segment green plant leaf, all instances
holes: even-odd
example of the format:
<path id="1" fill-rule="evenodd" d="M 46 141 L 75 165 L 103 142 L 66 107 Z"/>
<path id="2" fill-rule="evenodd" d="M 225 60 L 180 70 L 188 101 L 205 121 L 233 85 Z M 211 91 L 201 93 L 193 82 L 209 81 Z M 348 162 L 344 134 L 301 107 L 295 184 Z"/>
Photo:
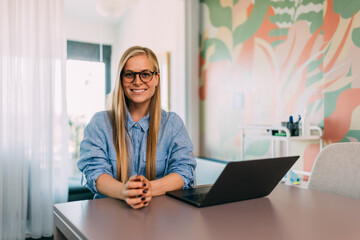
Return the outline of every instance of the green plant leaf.
<path id="1" fill-rule="evenodd" d="M 352 36 L 352 40 L 354 44 L 355 45 L 360 48 L 360 27 L 353 29 Z"/>
<path id="2" fill-rule="evenodd" d="M 347 78 L 348 77 L 352 75 L 352 68 L 351 65 L 347 74 Z"/>
<path id="3" fill-rule="evenodd" d="M 312 12 L 309 12 L 300 14 L 297 18 L 296 21 L 305 20 L 311 23 L 310 28 L 310 32 L 313 33 L 320 27 L 323 25 L 323 12 L 322 10 L 318 12 L 310 11 Z"/>
<path id="4" fill-rule="evenodd" d="M 207 39 L 204 41 L 204 45 L 203 50 L 201 53 L 203 58 L 205 59 L 207 50 L 208 51 L 209 46 L 215 45 L 215 50 L 214 54 L 210 57 L 210 62 L 214 62 L 224 60 L 230 60 L 231 62 L 231 56 L 230 52 L 225 43 L 221 40 L 217 38 L 210 38 L 212 39 Z"/>
<path id="5" fill-rule="evenodd" d="M 344 138 L 345 139 L 343 139 L 339 142 L 350 142 L 349 137 L 354 138 L 358 140 L 360 143 L 360 130 L 349 130 Z"/>
<path id="6" fill-rule="evenodd" d="M 269 32 L 269 36 L 273 36 L 278 37 L 283 36 L 287 36 L 288 32 L 288 29 L 286 28 L 277 28 Z"/>
<path id="7" fill-rule="evenodd" d="M 286 40 L 276 40 L 272 42 L 271 45 L 273 48 L 274 48 L 285 41 Z"/>
<path id="8" fill-rule="evenodd" d="M 287 13 L 282 13 L 284 14 L 277 14 L 273 16 L 269 16 L 269 20 L 273 23 L 279 22 L 277 23 L 287 22 L 291 22 L 291 15 Z"/>
<path id="9" fill-rule="evenodd" d="M 287 0 L 283 0 L 285 1 L 270 1 L 270 3 L 269 3 L 272 7 L 277 8 L 294 8 L 295 4 L 295 1 Z"/>
<path id="10" fill-rule="evenodd" d="M 255 3 L 252 11 L 247 21 L 242 24 L 235 29 L 233 35 L 234 42 L 234 46 L 235 46 L 240 43 L 242 43 L 251 38 L 257 31 L 263 22 L 267 13 L 269 6 L 269 1 L 255 1 Z"/>
<path id="11" fill-rule="evenodd" d="M 303 5 L 308 5 L 309 3 L 318 4 L 323 4 L 323 1 L 325 0 L 304 0 L 300 3 Z"/>
<path id="12" fill-rule="evenodd" d="M 323 79 L 323 73 L 322 71 L 312 76 L 307 78 L 306 83 L 306 87 L 307 87 Z"/>
<path id="13" fill-rule="evenodd" d="M 353 14 L 356 14 L 360 9 L 360 1 L 358 0 L 333 0 L 333 9 L 335 13 L 340 14 L 342 18 L 349 18 L 353 16 Z"/>
<path id="14" fill-rule="evenodd" d="M 220 5 L 220 1 L 208 0 L 202 0 L 199 2 L 203 3 L 207 5 L 209 9 L 210 19 L 211 24 L 215 27 L 225 27 L 232 31 L 232 11 L 230 7 L 225 7 L 225 8 Z"/>
<path id="15" fill-rule="evenodd" d="M 335 111 L 336 105 L 337 100 L 340 94 L 346 90 L 351 88 L 351 84 L 349 82 L 349 84 L 338 90 L 330 92 L 325 92 L 324 95 L 324 103 L 325 101 L 324 108 L 324 119 L 330 116 Z"/>
<path id="16" fill-rule="evenodd" d="M 315 60 L 311 61 L 308 67 L 308 73 L 310 73 L 319 67 L 323 61 L 323 56 L 322 58 Z"/>

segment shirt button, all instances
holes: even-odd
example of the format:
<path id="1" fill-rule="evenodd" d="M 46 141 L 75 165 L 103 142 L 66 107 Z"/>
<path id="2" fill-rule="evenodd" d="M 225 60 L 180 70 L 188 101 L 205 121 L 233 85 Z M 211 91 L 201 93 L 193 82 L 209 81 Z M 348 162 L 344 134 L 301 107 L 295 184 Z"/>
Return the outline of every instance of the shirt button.
<path id="1" fill-rule="evenodd" d="M 138 127 L 138 123 L 137 124 L 136 122 L 135 127 Z"/>

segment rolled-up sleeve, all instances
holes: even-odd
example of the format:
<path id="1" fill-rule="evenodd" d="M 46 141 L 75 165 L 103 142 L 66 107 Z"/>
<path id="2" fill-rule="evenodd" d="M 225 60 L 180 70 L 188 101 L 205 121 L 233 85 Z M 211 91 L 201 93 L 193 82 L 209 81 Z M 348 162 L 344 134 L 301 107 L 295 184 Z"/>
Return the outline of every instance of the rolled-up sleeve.
<path id="1" fill-rule="evenodd" d="M 170 149 L 169 164 L 167 174 L 174 173 L 179 174 L 182 178 L 184 182 L 183 189 L 188 189 L 194 187 L 195 177 L 194 170 L 195 172 L 196 162 L 194 156 L 192 155 L 193 147 L 191 140 L 183 123 L 181 119 L 177 120 L 177 122 L 180 126 L 180 128 L 175 135 L 171 144 Z"/>
<path id="2" fill-rule="evenodd" d="M 104 131 L 101 127 L 103 119 L 99 116 L 95 115 L 90 122 L 86 127 L 84 131 L 84 137 L 80 145 L 80 156 L 79 160 L 77 164 L 80 171 L 82 172 L 86 179 L 86 186 L 95 194 L 99 194 L 95 183 L 97 179 L 100 175 L 106 173 L 113 177 L 112 170 L 112 166 L 108 159 L 107 152 L 107 142 L 106 135 Z"/>

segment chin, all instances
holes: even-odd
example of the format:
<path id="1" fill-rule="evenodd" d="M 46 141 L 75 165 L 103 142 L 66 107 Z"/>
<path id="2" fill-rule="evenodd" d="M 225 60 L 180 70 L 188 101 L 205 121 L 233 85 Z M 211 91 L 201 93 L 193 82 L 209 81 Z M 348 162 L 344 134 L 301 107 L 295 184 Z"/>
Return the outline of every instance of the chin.
<path id="1" fill-rule="evenodd" d="M 135 104 L 146 104 L 150 102 L 150 99 L 129 99 L 129 101 Z"/>

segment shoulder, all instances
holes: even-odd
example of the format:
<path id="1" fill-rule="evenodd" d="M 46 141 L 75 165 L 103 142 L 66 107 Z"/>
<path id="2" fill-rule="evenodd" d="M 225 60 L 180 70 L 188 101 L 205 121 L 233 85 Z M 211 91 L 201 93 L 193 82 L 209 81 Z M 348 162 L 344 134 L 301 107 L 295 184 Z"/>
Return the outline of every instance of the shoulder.
<path id="1" fill-rule="evenodd" d="M 166 126 L 166 128 L 171 128 L 176 132 L 180 130 L 180 129 L 184 127 L 184 123 L 180 116 L 174 112 L 168 112 L 164 110 L 162 110 L 161 115 L 161 125 Z"/>
<path id="2" fill-rule="evenodd" d="M 91 122 L 101 122 L 106 120 L 107 122 L 109 119 L 109 111 L 99 111 L 101 112 L 96 112 L 93 116 L 91 120 Z"/>
<path id="3" fill-rule="evenodd" d="M 101 111 L 96 113 L 95 113 L 89 123 L 90 126 L 94 128 L 112 128 L 111 125 L 109 114 L 109 111 Z"/>

